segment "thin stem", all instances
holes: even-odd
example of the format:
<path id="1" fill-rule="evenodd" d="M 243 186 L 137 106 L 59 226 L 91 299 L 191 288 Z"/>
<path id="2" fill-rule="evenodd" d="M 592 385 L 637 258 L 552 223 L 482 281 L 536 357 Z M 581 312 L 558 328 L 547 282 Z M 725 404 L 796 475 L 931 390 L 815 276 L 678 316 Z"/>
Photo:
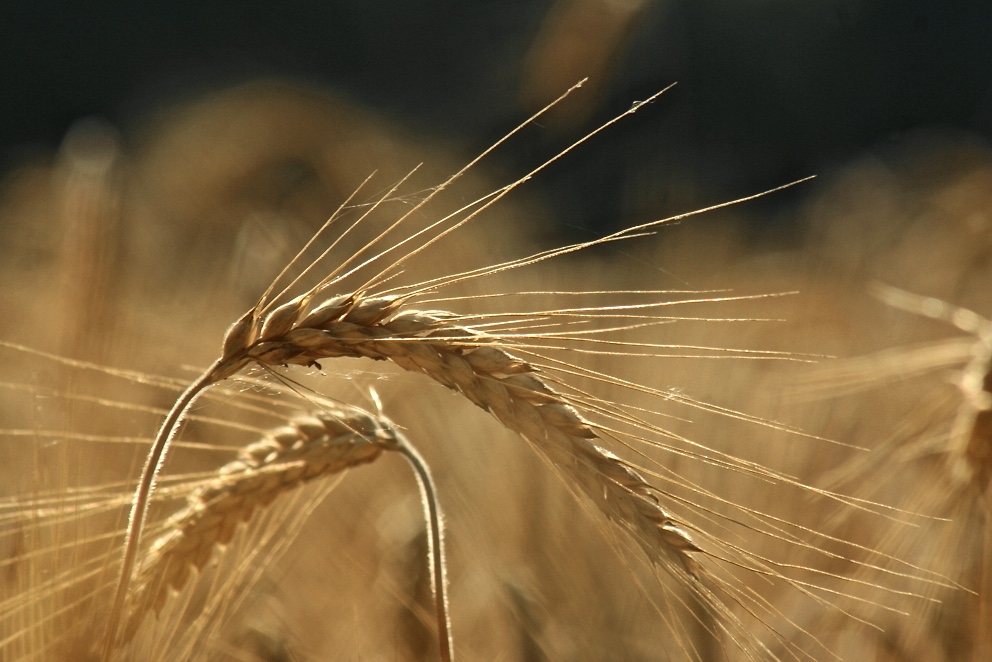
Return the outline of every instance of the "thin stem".
<path id="1" fill-rule="evenodd" d="M 219 365 L 219 360 L 198 377 L 175 402 L 162 424 L 147 456 L 138 486 L 133 497 L 124 542 L 124 553 L 114 599 L 107 621 L 103 644 L 102 658 L 108 660 L 114 645 L 136 559 L 141 536 L 156 478 L 164 463 L 169 446 L 185 413 L 200 393 L 216 381 L 215 370 Z"/>
<path id="2" fill-rule="evenodd" d="M 406 458 L 413 468 L 417 477 L 430 531 L 428 552 L 435 606 L 435 612 L 438 628 L 439 658 L 441 662 L 453 662 L 453 646 L 449 613 L 446 574 L 446 564 L 443 543 L 442 519 L 436 490 L 427 463 L 407 439 L 397 431 L 394 431 L 399 452 Z"/>

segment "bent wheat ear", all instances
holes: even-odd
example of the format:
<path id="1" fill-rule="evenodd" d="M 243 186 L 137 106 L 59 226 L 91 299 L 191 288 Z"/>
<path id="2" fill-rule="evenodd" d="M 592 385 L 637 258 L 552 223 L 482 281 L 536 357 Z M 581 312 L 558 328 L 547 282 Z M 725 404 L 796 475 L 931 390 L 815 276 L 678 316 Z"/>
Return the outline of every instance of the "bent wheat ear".
<path id="1" fill-rule="evenodd" d="M 263 333 L 259 340 L 220 359 L 210 379 L 217 382 L 251 361 L 272 366 L 295 364 L 309 366 L 331 357 L 351 357 L 390 361 L 406 370 L 421 373 L 461 394 L 496 417 L 506 427 L 520 434 L 566 475 L 610 519 L 631 532 L 653 561 L 661 561 L 670 570 L 683 571 L 690 577 L 697 577 L 698 564 L 690 553 L 700 551 L 678 521 L 660 505 L 650 485 L 632 467 L 594 442 L 600 435 L 565 398 L 540 379 L 538 368 L 500 348 L 497 338 L 451 322 L 446 312 L 400 311 L 401 297 L 362 298 L 357 295 L 336 298 L 316 307 L 279 336 Z M 272 327 L 266 318 L 259 321 L 263 329 Z M 274 310 L 282 316 L 282 307 Z"/>
<path id="2" fill-rule="evenodd" d="M 256 511 L 267 506 L 280 495 L 313 480 L 329 476 L 353 467 L 371 463 L 387 450 L 401 450 L 396 430 L 385 420 L 357 410 L 335 407 L 292 419 L 288 424 L 267 432 L 263 438 L 244 448 L 237 459 L 220 468 L 218 476 L 191 493 L 185 508 L 171 517 L 165 525 L 167 532 L 154 541 L 138 568 L 132 609 L 124 634 L 124 642 L 131 640 L 149 611 L 159 614 L 170 592 L 182 589 L 194 571 L 201 570 L 210 559 L 215 548 L 230 542 L 240 522 L 247 522 Z"/>

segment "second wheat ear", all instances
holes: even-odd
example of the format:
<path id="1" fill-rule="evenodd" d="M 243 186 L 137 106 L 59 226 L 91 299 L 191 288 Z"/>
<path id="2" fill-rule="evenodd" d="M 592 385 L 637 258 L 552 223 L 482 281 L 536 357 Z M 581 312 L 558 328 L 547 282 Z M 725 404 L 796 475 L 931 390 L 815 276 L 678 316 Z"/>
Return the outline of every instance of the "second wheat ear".
<path id="1" fill-rule="evenodd" d="M 125 643 L 131 640 L 149 612 L 159 614 L 172 590 L 181 590 L 193 572 L 203 570 L 217 547 L 229 544 L 239 523 L 249 521 L 255 512 L 266 507 L 278 497 L 307 483 L 376 461 L 384 452 L 395 452 L 405 457 L 413 468 L 421 490 L 428 530 L 428 554 L 435 605 L 439 656 L 442 662 L 449 662 L 453 659 L 448 605 L 441 517 L 437 491 L 426 462 L 398 429 L 386 418 L 332 403 L 322 403 L 322 408 L 309 414 L 294 416 L 285 425 L 266 431 L 261 439 L 243 448 L 236 460 L 222 467 L 215 478 L 207 481 L 191 494 L 186 507 L 173 515 L 166 523 L 164 533 L 154 541 L 137 569 L 135 580 L 135 607 L 128 615 L 122 637 Z"/>

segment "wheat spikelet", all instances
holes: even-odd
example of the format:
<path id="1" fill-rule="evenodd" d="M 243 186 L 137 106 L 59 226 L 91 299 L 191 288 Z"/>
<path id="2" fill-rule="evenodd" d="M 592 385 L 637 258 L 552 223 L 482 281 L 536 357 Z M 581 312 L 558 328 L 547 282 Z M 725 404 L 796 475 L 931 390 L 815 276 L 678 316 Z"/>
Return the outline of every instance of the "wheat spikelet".
<path id="1" fill-rule="evenodd" d="M 171 517 L 165 525 L 167 532 L 154 541 L 138 570 L 134 604 L 125 638 L 130 639 L 148 612 L 159 613 L 171 590 L 179 591 L 186 584 L 192 572 L 204 568 L 215 548 L 229 543 L 239 523 L 248 521 L 257 510 L 265 507 L 281 494 L 296 488 L 309 481 L 335 474 L 350 468 L 373 462 L 386 450 L 396 450 L 398 446 L 394 429 L 384 420 L 356 410 L 334 407 L 305 416 L 294 417 L 288 424 L 267 432 L 265 436 L 242 450 L 238 458 L 219 469 L 218 476 L 193 492 L 185 508 Z"/>

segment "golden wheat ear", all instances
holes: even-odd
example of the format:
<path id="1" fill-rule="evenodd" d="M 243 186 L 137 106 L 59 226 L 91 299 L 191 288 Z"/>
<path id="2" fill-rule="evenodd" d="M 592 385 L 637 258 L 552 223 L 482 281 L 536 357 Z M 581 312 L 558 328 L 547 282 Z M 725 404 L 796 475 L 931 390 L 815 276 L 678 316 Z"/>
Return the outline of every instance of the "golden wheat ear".
<path id="1" fill-rule="evenodd" d="M 849 413 L 849 418 L 865 428 L 851 434 L 874 444 L 871 454 L 856 456 L 821 476 L 821 482 L 863 499 L 886 502 L 906 512 L 927 513 L 912 528 L 895 521 L 877 523 L 872 529 L 872 548 L 880 564 L 893 569 L 899 563 L 913 563 L 940 578 L 924 588 L 933 605 L 925 609 L 901 607 L 906 613 L 895 615 L 875 614 L 877 631 L 845 627 L 836 614 L 821 613 L 812 618 L 812 628 L 828 639 L 858 639 L 858 653 L 895 659 L 952 659 L 987 660 L 992 654 L 992 571 L 992 527 L 990 521 L 992 459 L 992 320 L 940 298 L 921 295 L 881 283 L 872 283 L 868 291 L 887 306 L 910 314 L 894 318 L 909 331 L 925 333 L 926 340 L 894 345 L 873 353 L 829 363 L 815 370 L 804 386 L 805 395 L 818 392 L 845 406 L 854 406 L 856 412 L 885 411 L 876 427 Z M 857 510 L 844 509 L 832 514 L 823 527 L 848 538 L 861 524 Z M 868 603 L 877 588 L 867 584 L 857 595 Z M 853 577 L 865 577 L 869 564 L 852 570 Z M 851 611 L 863 614 L 868 610 L 848 599 Z M 921 323 L 923 317 L 942 322 L 940 326 Z M 910 583 L 897 577 L 894 585 L 906 588 Z M 887 334 L 884 324 L 879 325 L 879 336 Z"/>
<path id="2" fill-rule="evenodd" d="M 220 360 L 220 370 L 249 361 L 265 365 L 311 365 L 328 358 L 350 357 L 389 361 L 411 372 L 421 373 L 466 397 L 533 444 L 542 455 L 567 472 L 569 479 L 612 520 L 631 530 L 652 558 L 661 553 L 689 575 L 695 575 L 696 564 L 690 553 L 699 550 L 679 523 L 659 505 L 651 487 L 632 467 L 596 444 L 598 432 L 566 399 L 540 378 L 537 368 L 501 348 L 494 337 L 449 322 L 444 314 L 397 310 L 398 298 L 389 298 L 349 299 L 344 304 L 319 305 L 279 335 L 265 333 L 253 344 Z"/>
<path id="3" fill-rule="evenodd" d="M 398 452 L 411 462 L 420 484 L 430 531 L 429 545 L 441 659 L 450 661 L 452 648 L 447 603 L 440 510 L 435 488 L 426 462 L 389 420 L 354 408 L 325 403 L 323 409 L 291 418 L 287 424 L 270 430 L 261 439 L 243 448 L 237 459 L 220 468 L 215 478 L 208 480 L 189 496 L 186 507 L 173 515 L 164 525 L 165 532 L 154 541 L 138 565 L 125 626 L 118 645 L 127 646 L 149 613 L 159 614 L 171 592 L 181 590 L 194 573 L 203 569 L 217 548 L 229 544 L 240 522 L 248 522 L 256 512 L 267 507 L 280 496 L 314 480 L 326 478 L 349 469 L 374 462 L 385 452 Z"/>
<path id="4" fill-rule="evenodd" d="M 970 340 L 965 341 L 967 361 L 958 380 L 962 401 L 949 436 L 947 453 L 950 475 L 959 486 L 974 482 L 980 493 L 985 493 L 992 478 L 992 321 L 970 310 L 956 306 L 938 298 L 922 296 L 880 283 L 874 283 L 871 290 L 877 297 L 892 307 L 948 323 L 971 336 Z"/>
<path id="5" fill-rule="evenodd" d="M 397 446 L 393 428 L 372 417 L 339 408 L 291 419 L 288 424 L 268 431 L 263 438 L 244 448 L 237 459 L 220 468 L 217 476 L 192 492 L 185 508 L 172 516 L 165 524 L 167 532 L 154 541 L 137 568 L 134 592 L 124 642 L 129 641 L 148 612 L 160 613 L 170 590 L 181 590 L 193 572 L 201 570 L 209 560 L 215 548 L 229 543 L 239 523 L 248 522 L 256 511 L 267 506 L 281 494 L 294 489 L 309 481 L 373 462 L 386 450 L 395 450 Z"/>

